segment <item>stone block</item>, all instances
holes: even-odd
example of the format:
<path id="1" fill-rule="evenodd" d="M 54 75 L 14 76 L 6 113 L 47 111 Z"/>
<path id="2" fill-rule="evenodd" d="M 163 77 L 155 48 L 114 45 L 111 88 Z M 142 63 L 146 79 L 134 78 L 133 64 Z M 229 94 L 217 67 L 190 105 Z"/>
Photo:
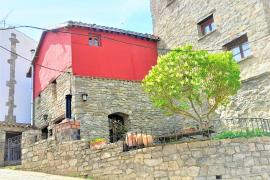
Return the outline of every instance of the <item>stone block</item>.
<path id="1" fill-rule="evenodd" d="M 209 166 L 208 169 L 208 176 L 212 176 L 225 174 L 225 167 L 221 165 L 216 165 L 212 166 Z"/>
<path id="2" fill-rule="evenodd" d="M 187 171 L 186 174 L 191 177 L 195 177 L 199 175 L 200 169 L 201 168 L 196 166 L 192 166 L 190 167 L 189 167 L 185 170 Z"/>
<path id="3" fill-rule="evenodd" d="M 154 174 L 155 179 L 156 178 L 167 177 L 167 172 L 165 171 L 155 171 Z"/>
<path id="4" fill-rule="evenodd" d="M 156 166 L 162 163 L 163 162 L 162 158 L 157 158 L 159 159 L 144 159 L 144 163 L 149 166 L 152 167 L 152 166 Z"/>
<path id="5" fill-rule="evenodd" d="M 164 155 L 168 155 L 172 154 L 177 153 L 176 145 L 174 144 L 169 144 L 165 146 L 163 146 L 163 153 Z"/>

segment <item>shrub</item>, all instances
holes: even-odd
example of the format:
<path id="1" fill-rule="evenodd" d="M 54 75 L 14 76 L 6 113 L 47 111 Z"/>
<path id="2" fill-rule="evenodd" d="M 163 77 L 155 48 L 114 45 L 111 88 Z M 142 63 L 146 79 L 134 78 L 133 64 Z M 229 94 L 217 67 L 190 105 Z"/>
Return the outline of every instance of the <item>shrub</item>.
<path id="1" fill-rule="evenodd" d="M 250 130 L 246 129 L 248 130 L 238 131 L 224 131 L 220 133 L 215 136 L 214 135 L 214 139 L 218 140 L 221 139 L 225 139 L 242 138 L 248 138 L 255 137 L 270 136 L 270 132 L 264 132 L 264 131 L 260 129 Z"/>
<path id="2" fill-rule="evenodd" d="M 239 66 L 234 60 L 231 52 L 209 53 L 207 51 L 199 50 L 195 50 L 190 46 L 183 46 L 175 49 L 165 55 L 159 57 L 157 65 L 153 67 L 147 76 L 143 79 L 143 87 L 156 107 L 161 108 L 170 115 L 174 115 L 176 114 L 190 118 L 196 121 L 202 126 L 205 122 L 209 123 L 211 116 L 217 108 L 228 103 L 231 96 L 235 95 L 240 87 L 240 73 Z"/>

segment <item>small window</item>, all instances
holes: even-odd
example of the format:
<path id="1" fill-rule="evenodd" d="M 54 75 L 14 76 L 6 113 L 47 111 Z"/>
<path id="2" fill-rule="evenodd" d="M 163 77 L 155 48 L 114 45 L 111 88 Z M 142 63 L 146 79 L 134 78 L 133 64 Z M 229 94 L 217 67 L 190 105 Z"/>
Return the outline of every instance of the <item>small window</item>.
<path id="1" fill-rule="evenodd" d="M 246 34 L 236 39 L 225 45 L 226 49 L 232 51 L 233 56 L 236 61 L 238 62 L 247 57 L 251 55 L 251 51 L 247 36 Z"/>
<path id="2" fill-rule="evenodd" d="M 202 36 L 203 36 L 215 30 L 216 28 L 216 26 L 214 22 L 213 14 L 209 16 L 200 22 L 198 23 L 199 31 L 200 31 Z"/>
<path id="3" fill-rule="evenodd" d="M 101 39 L 99 35 L 95 35 L 91 34 L 89 36 L 89 45 L 92 46 L 101 46 Z"/>
<path id="4" fill-rule="evenodd" d="M 57 99 L 57 81 L 55 80 L 54 79 L 51 83 L 51 89 L 52 97 L 55 99 Z"/>
<path id="5" fill-rule="evenodd" d="M 48 126 L 47 126 L 43 128 L 42 127 L 41 131 L 42 135 L 41 133 L 42 139 L 47 139 L 48 137 Z"/>

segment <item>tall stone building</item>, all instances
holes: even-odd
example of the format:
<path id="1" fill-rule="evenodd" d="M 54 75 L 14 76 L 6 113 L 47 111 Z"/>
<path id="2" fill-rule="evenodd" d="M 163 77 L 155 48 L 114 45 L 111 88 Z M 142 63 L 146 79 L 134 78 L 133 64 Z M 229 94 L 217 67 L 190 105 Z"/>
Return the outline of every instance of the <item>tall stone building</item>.
<path id="1" fill-rule="evenodd" d="M 159 49 L 166 48 L 172 48 L 188 44 L 193 45 L 195 49 L 205 49 L 212 52 L 225 51 L 227 50 L 232 51 L 235 59 L 240 64 L 241 74 L 242 86 L 237 95 L 233 99 L 227 108 L 223 109 L 219 112 L 222 118 L 239 117 L 251 117 L 270 118 L 270 42 L 270 0 L 234 0 L 236 1 L 227 0 L 151 0 L 151 9 L 153 20 L 154 34 L 160 37 L 158 45 Z M 164 54 L 164 51 L 159 52 Z"/>

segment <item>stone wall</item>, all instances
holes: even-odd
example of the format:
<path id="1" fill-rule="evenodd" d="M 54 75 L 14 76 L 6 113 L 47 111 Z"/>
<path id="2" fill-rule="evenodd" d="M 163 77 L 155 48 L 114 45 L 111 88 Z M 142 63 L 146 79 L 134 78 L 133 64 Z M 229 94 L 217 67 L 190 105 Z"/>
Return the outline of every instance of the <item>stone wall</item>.
<path id="1" fill-rule="evenodd" d="M 125 117 L 125 122 L 126 126 L 129 131 L 137 131 L 146 130 L 150 133 L 159 134 L 172 128 L 180 128 L 185 125 L 188 126 L 191 124 L 176 116 L 174 117 L 167 117 L 160 109 L 154 108 L 148 97 L 142 89 L 141 82 L 97 78 L 72 76 L 70 78 L 69 74 L 63 74 L 56 79 L 56 84 L 52 83 L 42 91 L 40 96 L 35 99 L 35 106 L 34 119 L 36 127 L 41 128 L 48 126 L 49 129 L 53 129 L 57 121 L 65 118 L 65 95 L 70 94 L 70 87 L 72 90 L 72 119 L 80 121 L 80 127 L 81 137 L 87 139 L 99 137 L 108 138 L 109 136 L 109 120 L 108 115 L 116 113 L 122 113 Z M 87 94 L 88 96 L 86 101 L 82 101 L 82 94 Z M 47 120 L 46 121 L 42 115 L 48 114 Z"/>
<path id="2" fill-rule="evenodd" d="M 5 149 L 6 132 L 2 130 L 0 130 L 0 166 L 3 166 L 4 164 Z"/>
<path id="3" fill-rule="evenodd" d="M 242 87 L 239 91 L 236 96 L 233 97 L 231 102 L 230 102 L 226 108 L 221 108 L 219 111 L 220 114 L 222 119 L 227 118 L 231 118 L 242 117 L 244 118 L 257 117 L 269 119 L 270 115 L 270 73 L 265 73 L 242 82 Z"/>
<path id="4" fill-rule="evenodd" d="M 103 79 L 80 77 L 76 77 L 75 81 L 74 112 L 75 118 L 81 121 L 81 133 L 82 137 L 102 137 L 107 138 L 109 135 L 109 126 L 108 115 L 115 113 L 122 113 L 127 116 L 126 120 L 127 126 L 130 131 L 140 131 L 140 129 L 146 130 L 150 133 L 151 128 L 154 132 L 159 133 L 170 128 L 176 128 L 181 126 L 184 122 L 175 117 L 166 117 L 160 109 L 154 108 L 148 97 L 143 91 L 140 82 Z M 88 101 L 82 101 L 81 95 L 84 93 L 88 94 Z"/>
<path id="5" fill-rule="evenodd" d="M 36 127 L 41 128 L 45 126 L 52 126 L 54 123 L 54 121 L 60 118 L 64 118 L 65 116 L 65 96 L 69 94 L 70 94 L 70 89 L 72 89 L 72 84 L 73 78 L 67 73 L 65 73 L 61 75 L 54 81 L 56 82 L 51 82 L 40 94 L 39 96 L 35 98 L 34 103 L 34 124 Z M 46 120 L 43 116 L 43 115 L 48 115 Z"/>
<path id="6" fill-rule="evenodd" d="M 269 10 L 270 2 L 265 0 L 234 0 L 233 2 L 230 0 L 195 0 L 173 0 L 171 4 L 167 4 L 168 0 L 151 0 L 151 8 L 153 20 L 154 34 L 160 37 L 159 48 L 171 48 L 186 44 L 190 44 L 199 49 L 222 50 L 224 45 L 227 43 L 243 34 L 247 33 L 248 39 L 252 52 L 252 56 L 243 60 L 239 63 L 241 68 L 241 78 L 246 79 L 260 74 L 270 70 L 270 47 L 269 38 L 270 26 L 269 22 L 270 16 Z M 215 31 L 205 36 L 201 37 L 198 28 L 198 23 L 212 13 L 213 13 L 214 21 L 217 27 Z"/>
<path id="7" fill-rule="evenodd" d="M 122 143 L 108 144 L 103 150 L 90 151 L 88 142 L 82 140 L 58 144 L 54 141 L 46 140 L 37 142 L 33 144 L 23 144 L 22 157 L 22 164 L 21 168 L 25 170 L 38 171 L 56 174 L 60 174 L 72 176 L 78 175 L 85 176 L 89 176 L 95 179 L 176 179 L 194 180 L 217 179 L 220 177 L 223 179 L 238 180 L 261 179 L 268 180 L 270 177 L 270 137 L 263 137 L 261 138 L 224 140 L 218 141 L 205 141 L 176 144 L 168 144 L 145 148 L 127 152 L 122 152 Z"/>

